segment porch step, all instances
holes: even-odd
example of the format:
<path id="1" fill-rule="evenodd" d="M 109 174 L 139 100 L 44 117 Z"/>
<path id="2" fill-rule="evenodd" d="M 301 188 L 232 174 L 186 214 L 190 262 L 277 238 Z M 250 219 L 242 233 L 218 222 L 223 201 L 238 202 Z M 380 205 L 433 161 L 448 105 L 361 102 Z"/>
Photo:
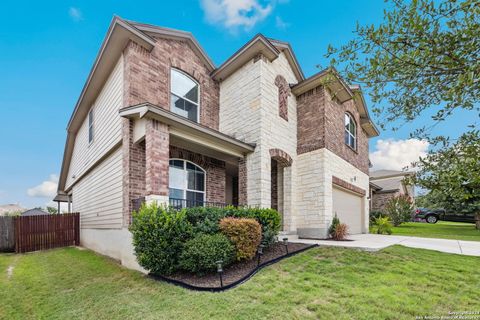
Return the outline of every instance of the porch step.
<path id="1" fill-rule="evenodd" d="M 288 238 L 288 241 L 290 241 L 294 242 L 299 239 L 297 234 L 296 233 L 288 232 L 280 232 L 278 236 L 278 240 L 281 241 L 285 238 Z"/>

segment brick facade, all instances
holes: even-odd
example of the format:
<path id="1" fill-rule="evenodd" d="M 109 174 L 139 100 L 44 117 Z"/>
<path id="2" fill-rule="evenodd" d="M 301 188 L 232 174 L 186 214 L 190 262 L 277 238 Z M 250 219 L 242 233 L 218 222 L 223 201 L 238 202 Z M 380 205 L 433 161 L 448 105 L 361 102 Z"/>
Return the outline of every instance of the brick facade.
<path id="1" fill-rule="evenodd" d="M 383 211 L 387 202 L 391 199 L 395 197 L 400 195 L 400 191 L 393 191 L 391 192 L 385 192 L 375 193 L 375 191 L 372 195 L 370 212 L 371 211 Z"/>
<path id="2" fill-rule="evenodd" d="M 335 176 L 332 176 L 332 184 L 345 189 L 353 192 L 358 194 L 362 196 L 365 196 L 367 191 L 354 185 L 350 183 Z"/>
<path id="3" fill-rule="evenodd" d="M 278 96 L 279 112 L 279 116 L 287 121 L 288 121 L 288 98 L 290 95 L 290 87 L 288 83 L 284 77 L 280 75 L 277 75 L 275 79 L 275 84 L 278 88 Z"/>
<path id="4" fill-rule="evenodd" d="M 238 162 L 238 204 L 241 205 L 247 205 L 248 203 L 247 190 L 247 173 L 246 160 L 245 158 L 241 158 Z"/>
<path id="5" fill-rule="evenodd" d="M 170 146 L 169 154 L 170 158 L 176 158 L 190 161 L 199 166 L 206 171 L 206 201 L 213 202 L 225 203 L 225 190 L 226 178 L 225 163 L 226 162 L 184 149 L 173 146 Z"/>
<path id="6" fill-rule="evenodd" d="M 124 106 L 129 106 L 141 103 L 148 102 L 166 109 L 170 110 L 170 68 L 176 68 L 188 74 L 200 84 L 200 123 L 210 128 L 219 130 L 219 84 L 211 78 L 208 69 L 185 41 L 160 38 L 156 38 L 155 46 L 150 53 L 139 45 L 131 41 L 124 50 Z"/>
<path id="7" fill-rule="evenodd" d="M 283 167 L 287 167 L 292 165 L 293 160 L 289 154 L 282 150 L 277 148 L 274 148 L 269 150 L 270 156 L 273 160 L 277 161 L 279 165 Z"/>
<path id="8" fill-rule="evenodd" d="M 169 133 L 168 126 L 158 121 L 149 119 L 146 125 L 145 145 L 146 157 L 145 179 L 146 191 L 146 196 L 155 195 L 168 196 L 169 192 L 168 188 L 169 182 L 169 178 L 168 174 L 169 168 Z"/>
<path id="9" fill-rule="evenodd" d="M 324 105 L 324 91 L 323 87 L 319 86 L 302 94 L 297 97 L 297 147 L 297 153 L 301 154 L 320 149 L 325 147 L 325 118 L 324 114 L 325 110 Z"/>
<path id="10" fill-rule="evenodd" d="M 324 148 L 328 149 L 368 175 L 369 164 L 368 155 L 368 139 L 367 135 L 360 125 L 360 116 L 353 99 L 343 103 L 339 103 L 333 99 L 326 88 L 319 86 L 302 94 L 297 97 L 297 116 L 298 120 L 297 135 L 297 153 L 301 154 Z M 356 123 L 357 148 L 354 150 L 344 143 L 345 128 L 344 121 L 344 116 L 346 112 L 352 115 Z"/>
<path id="11" fill-rule="evenodd" d="M 278 210 L 278 164 L 276 160 L 272 159 L 271 162 L 271 208 Z"/>
<path id="12" fill-rule="evenodd" d="M 133 141 L 133 121 L 129 119 L 122 119 L 122 125 L 123 147 L 122 149 L 123 155 L 123 198 L 124 218 L 123 225 L 128 226 L 131 220 L 131 213 L 133 209 L 133 200 L 145 196 L 145 169 L 146 165 L 145 152 L 145 142 L 134 144 Z"/>
<path id="13" fill-rule="evenodd" d="M 325 102 L 325 147 L 365 173 L 368 174 L 369 168 L 369 161 L 368 157 L 369 153 L 368 148 L 368 138 L 366 133 L 360 125 L 360 116 L 354 101 L 353 99 L 345 102 L 341 104 L 331 99 L 331 95 L 327 92 Z M 345 137 L 345 131 L 344 118 L 346 111 L 354 118 L 356 125 L 356 139 L 357 143 L 356 150 L 351 149 L 348 145 L 344 143 Z"/>

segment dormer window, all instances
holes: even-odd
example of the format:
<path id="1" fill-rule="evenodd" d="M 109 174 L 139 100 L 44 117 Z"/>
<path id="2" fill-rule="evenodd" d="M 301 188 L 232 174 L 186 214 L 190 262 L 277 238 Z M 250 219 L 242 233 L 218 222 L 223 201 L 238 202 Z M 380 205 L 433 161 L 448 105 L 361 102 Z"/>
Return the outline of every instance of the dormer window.
<path id="1" fill-rule="evenodd" d="M 345 113 L 345 144 L 346 144 L 353 149 L 356 150 L 356 124 L 353 118 L 349 113 Z"/>
<path id="2" fill-rule="evenodd" d="M 199 87 L 198 83 L 181 71 L 175 69 L 171 69 L 171 111 L 195 122 L 199 122 Z"/>

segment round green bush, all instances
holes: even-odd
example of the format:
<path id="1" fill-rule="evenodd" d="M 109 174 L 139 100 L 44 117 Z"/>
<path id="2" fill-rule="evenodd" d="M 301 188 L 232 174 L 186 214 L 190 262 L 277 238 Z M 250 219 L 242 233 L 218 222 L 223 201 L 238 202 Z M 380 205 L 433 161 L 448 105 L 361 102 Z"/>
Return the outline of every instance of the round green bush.
<path id="1" fill-rule="evenodd" d="M 178 263 L 180 255 L 186 242 L 193 237 L 192 225 L 186 220 L 185 210 L 177 211 L 169 208 L 159 207 L 154 203 L 150 205 L 143 205 L 138 212 L 133 212 L 133 220 L 130 229 L 133 236 L 133 242 L 134 250 L 138 263 L 144 268 L 152 273 L 163 274 L 170 274 L 178 270 Z"/>
<path id="2" fill-rule="evenodd" d="M 192 207 L 190 208 L 185 208 L 186 216 L 187 220 L 192 224 L 194 234 L 202 233 L 211 234 L 219 233 L 219 229 L 218 225 L 220 220 L 225 217 L 226 211 L 225 209 L 214 207 Z"/>
<path id="3" fill-rule="evenodd" d="M 235 246 L 229 241 L 227 237 L 222 234 L 200 234 L 186 243 L 180 258 L 180 264 L 181 268 L 187 271 L 199 274 L 216 270 L 217 267 L 216 262 L 222 259 L 224 267 L 230 265 L 233 261 L 235 257 Z"/>

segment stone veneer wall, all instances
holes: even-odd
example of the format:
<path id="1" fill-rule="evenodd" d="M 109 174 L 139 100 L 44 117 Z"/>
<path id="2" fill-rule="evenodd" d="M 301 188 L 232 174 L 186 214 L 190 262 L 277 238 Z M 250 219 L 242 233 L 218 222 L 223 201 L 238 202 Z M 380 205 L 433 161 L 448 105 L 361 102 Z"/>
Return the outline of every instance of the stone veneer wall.
<path id="1" fill-rule="evenodd" d="M 369 176 L 326 148 L 320 149 L 298 155 L 297 160 L 297 228 L 298 233 L 304 237 L 321 238 L 327 238 L 327 231 L 333 217 L 333 178 L 334 176 L 351 184 L 356 187 L 366 191 L 369 186 Z M 368 208 L 369 204 L 365 196 L 362 197 L 363 207 L 363 228 L 362 232 L 368 232 Z"/>
<path id="2" fill-rule="evenodd" d="M 279 115 L 279 89 L 275 83 L 275 79 L 281 74 L 289 84 L 298 83 L 283 52 L 276 60 L 269 62 L 265 59 L 254 59 L 243 66 L 220 84 L 220 131 L 244 141 L 256 144 L 255 152 L 246 156 L 247 182 L 247 204 L 265 207 L 271 207 L 271 160 L 270 149 L 278 148 L 287 153 L 293 160 L 291 166 L 283 168 L 283 192 L 284 198 L 282 202 L 285 218 L 285 229 L 294 230 L 293 196 L 295 189 L 295 161 L 297 145 L 296 129 L 297 125 L 296 108 L 296 98 L 292 95 L 288 95 L 288 121 Z"/>

